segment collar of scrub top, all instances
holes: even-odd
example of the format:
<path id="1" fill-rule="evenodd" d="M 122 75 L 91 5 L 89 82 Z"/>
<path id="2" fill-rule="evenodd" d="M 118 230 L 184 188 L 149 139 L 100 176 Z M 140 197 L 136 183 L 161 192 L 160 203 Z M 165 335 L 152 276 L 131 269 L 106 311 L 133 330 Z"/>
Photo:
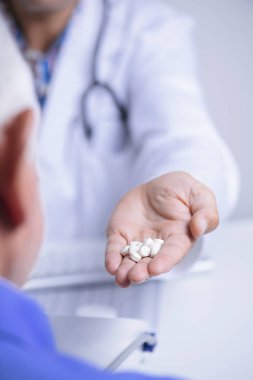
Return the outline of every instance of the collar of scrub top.
<path id="1" fill-rule="evenodd" d="M 65 28 L 56 40 L 55 40 L 46 53 L 42 53 L 28 47 L 27 42 L 23 33 L 16 19 L 12 13 L 6 1 L 0 0 L 0 9 L 7 21 L 21 51 L 25 59 L 31 68 L 34 79 L 34 83 L 37 96 L 40 105 L 42 109 L 44 108 L 49 92 L 53 71 L 61 46 L 62 46 L 73 19 L 73 14 Z M 75 13 L 76 13 L 78 9 L 78 4 L 76 8 Z"/>

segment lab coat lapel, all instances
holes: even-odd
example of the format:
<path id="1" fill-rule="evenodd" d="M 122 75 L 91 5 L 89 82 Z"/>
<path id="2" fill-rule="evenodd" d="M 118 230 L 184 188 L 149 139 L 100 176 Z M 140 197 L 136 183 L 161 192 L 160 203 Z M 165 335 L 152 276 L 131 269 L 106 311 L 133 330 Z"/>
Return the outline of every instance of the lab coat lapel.
<path id="1" fill-rule="evenodd" d="M 90 79 L 91 61 L 93 53 L 95 39 L 97 34 L 98 23 L 100 0 L 95 0 L 91 1 L 85 0 L 80 2 L 78 8 L 73 16 L 73 20 L 61 50 L 54 70 L 49 97 L 44 111 L 43 120 L 40 132 L 40 161 L 54 163 L 57 168 L 65 163 L 66 157 L 65 147 L 68 136 L 76 125 L 81 129 L 80 117 L 80 99 L 81 95 L 87 87 Z"/>

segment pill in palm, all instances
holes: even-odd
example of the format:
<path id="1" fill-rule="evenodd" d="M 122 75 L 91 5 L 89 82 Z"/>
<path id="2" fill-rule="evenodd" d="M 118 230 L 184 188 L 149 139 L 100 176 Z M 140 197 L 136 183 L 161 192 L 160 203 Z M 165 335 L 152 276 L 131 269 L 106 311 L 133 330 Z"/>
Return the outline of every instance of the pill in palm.
<path id="1" fill-rule="evenodd" d="M 130 251 L 130 259 L 131 259 L 136 262 L 139 262 L 141 259 L 142 258 L 140 254 L 136 251 L 132 251 L 131 253 Z"/>
<path id="2" fill-rule="evenodd" d="M 123 257 L 129 254 L 129 252 L 130 246 L 128 245 L 126 246 L 124 246 L 121 250 L 120 252 Z"/>
<path id="3" fill-rule="evenodd" d="M 139 251 L 139 246 L 135 245 L 131 245 L 130 243 L 129 254 L 136 253 L 140 252 Z"/>
<path id="4" fill-rule="evenodd" d="M 130 244 L 131 247 L 136 247 L 137 249 L 140 248 L 140 247 L 143 243 L 140 241 L 134 241 L 130 242 Z"/>
<path id="5" fill-rule="evenodd" d="M 154 239 L 154 243 L 159 243 L 157 244 L 163 245 L 164 244 L 164 240 L 160 239 Z"/>
<path id="6" fill-rule="evenodd" d="M 150 255 L 151 249 L 150 247 L 143 244 L 140 248 L 139 251 L 139 255 L 140 253 L 141 257 L 148 257 Z"/>
<path id="7" fill-rule="evenodd" d="M 161 247 L 161 244 L 155 243 L 154 243 L 151 249 L 150 257 L 152 257 L 152 258 L 156 256 L 159 252 Z"/>
<path id="8" fill-rule="evenodd" d="M 149 238 L 148 238 L 144 240 L 143 244 L 148 247 L 152 247 L 153 243 L 154 243 L 153 239 Z"/>
<path id="9" fill-rule="evenodd" d="M 123 257 L 129 255 L 130 259 L 131 259 L 136 262 L 140 262 L 141 258 L 147 257 L 151 257 L 152 258 L 156 256 L 159 252 L 161 248 L 161 247 L 164 243 L 164 239 L 157 239 L 147 238 L 142 242 L 137 240 L 129 242 L 129 244 L 122 248 L 120 252 Z"/>

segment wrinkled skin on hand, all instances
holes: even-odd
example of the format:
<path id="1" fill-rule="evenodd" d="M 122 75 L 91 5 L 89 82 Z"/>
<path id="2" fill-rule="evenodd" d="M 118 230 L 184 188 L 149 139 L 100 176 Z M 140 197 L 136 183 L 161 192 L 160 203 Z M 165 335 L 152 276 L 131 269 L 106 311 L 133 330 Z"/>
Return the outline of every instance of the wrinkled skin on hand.
<path id="1" fill-rule="evenodd" d="M 169 173 L 136 188 L 129 192 L 120 200 L 113 213 L 109 222 L 107 232 L 107 244 L 105 260 L 105 264 L 109 273 L 115 276 L 116 283 L 123 288 L 135 283 L 140 283 L 154 276 L 170 271 L 189 252 L 196 240 L 204 234 L 213 230 L 217 227 L 219 220 L 218 212 L 215 198 L 212 191 L 188 174 L 183 172 Z M 147 237 L 164 239 L 165 242 L 156 258 L 142 258 L 137 264 L 127 256 L 123 258 L 120 254 L 121 248 L 134 240 L 142 240 Z"/>

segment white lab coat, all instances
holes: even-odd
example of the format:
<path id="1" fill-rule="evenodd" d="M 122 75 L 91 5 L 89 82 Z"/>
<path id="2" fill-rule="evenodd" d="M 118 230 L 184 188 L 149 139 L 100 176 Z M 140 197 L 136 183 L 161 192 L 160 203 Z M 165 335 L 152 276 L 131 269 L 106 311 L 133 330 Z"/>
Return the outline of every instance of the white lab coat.
<path id="1" fill-rule="evenodd" d="M 221 215 L 226 217 L 232 209 L 237 198 L 238 186 L 237 170 L 231 154 L 214 129 L 206 112 L 201 91 L 196 74 L 192 43 L 192 35 L 193 23 L 191 19 L 179 15 L 168 7 L 166 0 L 110 0 L 110 20 L 104 35 L 98 63 L 99 80 L 110 84 L 120 101 L 128 107 L 128 128 L 130 135 L 130 142 L 121 149 L 123 128 L 106 121 L 103 115 L 104 107 L 102 99 L 98 99 L 97 112 L 97 121 L 94 132 L 94 140 L 88 141 L 84 135 L 81 114 L 81 97 L 89 84 L 93 52 L 99 27 L 101 23 L 102 0 L 81 0 L 79 9 L 74 16 L 55 68 L 51 88 L 39 130 L 38 158 L 47 229 L 47 241 L 56 240 L 70 240 L 104 235 L 109 216 L 120 197 L 131 188 L 162 174 L 178 170 L 187 171 L 212 189 L 216 195 Z"/>
<path id="2" fill-rule="evenodd" d="M 37 124 L 38 116 L 38 108 L 35 96 L 31 73 L 17 49 L 16 44 L 10 34 L 5 21 L 0 11 L 0 89 L 0 97 L 1 101 L 0 106 L 0 131 L 9 120 L 25 109 L 29 108 L 33 110 L 35 119 L 34 120 L 35 124 Z"/>

